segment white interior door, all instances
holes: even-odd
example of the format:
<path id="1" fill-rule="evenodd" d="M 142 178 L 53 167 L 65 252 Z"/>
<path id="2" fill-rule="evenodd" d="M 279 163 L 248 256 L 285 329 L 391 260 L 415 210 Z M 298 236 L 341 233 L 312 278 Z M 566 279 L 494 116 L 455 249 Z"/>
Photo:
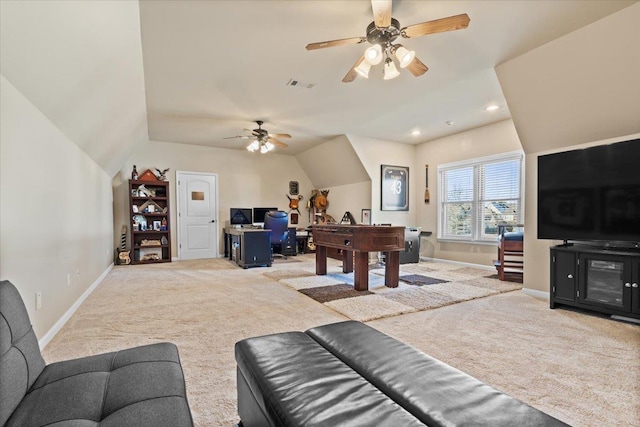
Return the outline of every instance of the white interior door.
<path id="1" fill-rule="evenodd" d="M 217 174 L 190 172 L 176 172 L 176 176 L 178 192 L 178 255 L 180 260 L 207 258 L 218 258 L 218 229 L 217 206 Z"/>

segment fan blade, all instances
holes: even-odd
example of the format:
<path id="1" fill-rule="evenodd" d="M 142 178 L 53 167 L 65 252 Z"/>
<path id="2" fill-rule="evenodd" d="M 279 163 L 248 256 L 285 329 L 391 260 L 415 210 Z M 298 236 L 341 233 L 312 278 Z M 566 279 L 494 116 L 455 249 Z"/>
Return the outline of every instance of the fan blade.
<path id="1" fill-rule="evenodd" d="M 247 135 L 253 137 L 260 135 L 253 130 L 247 129 L 246 128 L 242 131 Z"/>
<path id="2" fill-rule="evenodd" d="M 291 138 L 291 135 L 289 134 L 277 133 L 275 134 L 268 134 L 269 137 L 286 138 Z"/>
<path id="3" fill-rule="evenodd" d="M 375 24 L 377 27 L 386 28 L 390 26 L 391 24 L 392 0 L 371 0 Z"/>
<path id="4" fill-rule="evenodd" d="M 355 80 L 355 79 L 358 75 L 357 71 L 354 69 L 358 66 L 364 61 L 364 53 L 362 56 L 358 58 L 358 59 L 349 71 L 342 80 L 342 82 L 347 83 L 349 83 Z"/>
<path id="5" fill-rule="evenodd" d="M 246 139 L 253 138 L 249 136 L 237 135 L 238 136 L 226 137 L 222 139 L 232 139 L 239 138 Z"/>
<path id="6" fill-rule="evenodd" d="M 413 75 L 417 77 L 422 75 L 428 71 L 428 67 L 423 63 L 416 57 L 414 57 L 414 58 L 410 64 L 406 67 Z"/>
<path id="7" fill-rule="evenodd" d="M 272 137 L 268 137 L 267 140 L 272 143 L 276 146 L 283 148 L 289 147 L 288 146 L 288 145 Z"/>
<path id="8" fill-rule="evenodd" d="M 415 37 L 431 34 L 462 29 L 464 29 L 468 27 L 470 20 L 469 16 L 465 14 L 458 15 L 412 25 L 401 29 L 401 35 L 406 38 Z"/>
<path id="9" fill-rule="evenodd" d="M 358 44 L 362 43 L 366 41 L 366 37 L 356 37 L 354 38 L 350 38 L 334 40 L 314 43 L 311 43 L 306 46 L 306 50 L 312 50 L 331 47 L 338 46 L 354 44 Z"/>

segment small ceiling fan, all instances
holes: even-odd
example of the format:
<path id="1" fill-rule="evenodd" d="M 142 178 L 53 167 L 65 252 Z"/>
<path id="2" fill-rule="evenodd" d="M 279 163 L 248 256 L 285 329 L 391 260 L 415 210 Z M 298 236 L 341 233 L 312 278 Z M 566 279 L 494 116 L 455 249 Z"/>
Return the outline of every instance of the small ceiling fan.
<path id="1" fill-rule="evenodd" d="M 416 77 L 428 72 L 428 67 L 417 58 L 414 51 L 410 51 L 400 44 L 393 44 L 397 37 L 410 38 L 431 34 L 467 28 L 471 19 L 466 13 L 449 17 L 402 27 L 399 21 L 391 17 L 392 5 L 392 0 L 371 0 L 374 19 L 367 27 L 365 37 L 358 37 L 311 43 L 306 46 L 306 50 L 312 50 L 337 46 L 356 44 L 360 44 L 368 41 L 371 45 L 355 63 L 343 79 L 344 83 L 353 82 L 358 75 L 367 78 L 372 65 L 377 65 L 384 59 L 384 79 L 388 80 L 396 77 L 400 74 L 395 65 L 394 56 L 402 69 L 406 68 Z"/>
<path id="2" fill-rule="evenodd" d="M 223 138 L 224 139 L 242 138 L 245 139 L 254 139 L 247 147 L 247 150 L 254 152 L 259 150 L 262 154 L 270 151 L 277 147 L 285 148 L 289 146 L 276 138 L 291 138 L 291 135 L 282 133 L 270 134 L 266 129 L 262 129 L 263 121 L 256 121 L 258 128 L 253 130 L 245 129 L 244 130 L 245 135 L 240 135 Z"/>

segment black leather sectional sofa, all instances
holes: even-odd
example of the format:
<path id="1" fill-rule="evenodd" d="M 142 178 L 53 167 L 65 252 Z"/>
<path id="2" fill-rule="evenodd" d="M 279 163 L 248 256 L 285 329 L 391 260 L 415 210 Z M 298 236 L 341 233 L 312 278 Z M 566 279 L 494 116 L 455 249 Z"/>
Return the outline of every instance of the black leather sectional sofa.
<path id="1" fill-rule="evenodd" d="M 362 323 L 348 321 L 313 328 L 304 332 L 289 332 L 246 339 L 237 343 L 235 349 L 238 389 L 238 410 L 243 427 L 266 426 L 487 426 L 495 427 L 566 426 L 563 422 L 497 390 L 458 370 Z"/>
<path id="2" fill-rule="evenodd" d="M 46 365 L 43 359 L 24 304 L 17 289 L 8 281 L 0 281 L 0 427 L 33 427 L 37 426 L 64 427 L 118 426 L 145 427 L 171 427 L 192 426 L 193 422 L 187 400 L 183 373 L 176 346 L 170 343 L 160 343 Z"/>

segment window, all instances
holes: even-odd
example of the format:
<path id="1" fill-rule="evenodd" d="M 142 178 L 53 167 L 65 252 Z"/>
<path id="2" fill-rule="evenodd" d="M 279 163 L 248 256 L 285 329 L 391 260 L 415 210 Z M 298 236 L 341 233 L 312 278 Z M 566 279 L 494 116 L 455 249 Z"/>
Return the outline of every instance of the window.
<path id="1" fill-rule="evenodd" d="M 438 167 L 439 202 L 438 219 L 438 239 L 495 243 L 497 237 L 499 224 L 521 224 L 523 219 L 522 176 L 523 155 L 520 151 L 501 155 L 442 165 Z"/>

